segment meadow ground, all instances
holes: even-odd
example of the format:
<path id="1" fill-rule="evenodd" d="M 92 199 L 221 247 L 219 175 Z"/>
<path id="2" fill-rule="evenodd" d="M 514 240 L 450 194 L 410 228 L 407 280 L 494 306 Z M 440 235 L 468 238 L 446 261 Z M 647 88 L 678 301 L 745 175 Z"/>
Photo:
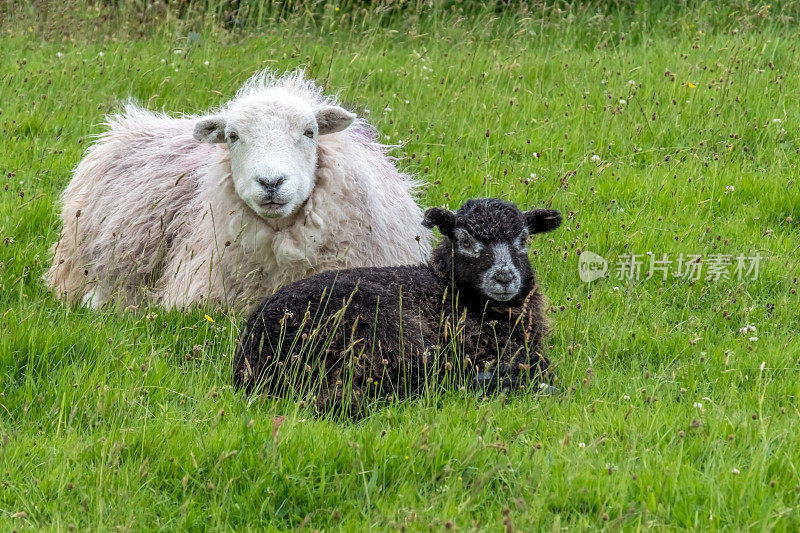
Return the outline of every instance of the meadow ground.
<path id="1" fill-rule="evenodd" d="M 800 319 L 798 288 L 800 193 L 795 165 L 800 158 L 800 66 L 796 4 L 730 3 L 648 11 L 538 8 L 466 14 L 460 9 L 382 18 L 325 3 L 320 15 L 287 14 L 283 23 L 191 23 L 172 17 L 115 17 L 89 6 L 43 14 L 0 6 L 0 277 L 0 529 L 101 530 L 207 529 L 256 530 L 305 526 L 311 530 L 436 529 L 538 530 L 614 528 L 799 530 L 800 526 Z M 157 307 L 122 314 L 65 307 L 40 282 L 59 229 L 57 197 L 105 115 L 131 96 L 153 108 L 194 113 L 223 102 L 253 72 L 266 66 L 281 70 L 300 66 L 376 124 L 385 142 L 401 144 L 399 165 L 423 179 L 422 204 L 457 206 L 469 196 L 502 196 L 524 207 L 549 204 L 566 214 L 563 228 L 532 243 L 532 262 L 553 306 L 551 350 L 562 394 L 542 399 L 525 393 L 486 399 L 458 391 L 433 393 L 415 402 L 381 408 L 358 423 L 320 417 L 293 401 L 251 400 L 232 390 L 232 346 L 244 317 L 212 308 L 167 313 Z M 608 276 L 588 283 L 579 278 L 579 254 L 589 251 L 609 260 Z M 631 254 L 643 265 L 627 277 Z M 648 280 L 651 256 L 661 262 Z"/>

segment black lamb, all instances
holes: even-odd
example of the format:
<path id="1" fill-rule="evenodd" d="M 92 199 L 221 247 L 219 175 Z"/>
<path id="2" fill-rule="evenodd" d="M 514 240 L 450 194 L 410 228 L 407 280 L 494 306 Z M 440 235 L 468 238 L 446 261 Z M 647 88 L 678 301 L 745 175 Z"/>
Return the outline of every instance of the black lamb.
<path id="1" fill-rule="evenodd" d="M 442 238 L 427 264 L 392 267 L 368 267 L 326 272 L 285 286 L 255 308 L 241 333 L 234 360 L 236 386 L 277 395 L 293 392 L 315 397 L 319 409 L 342 406 L 354 413 L 362 412 L 366 398 L 404 399 L 418 395 L 428 386 L 450 380 L 458 386 L 470 383 L 490 391 L 500 387 L 517 387 L 540 382 L 550 367 L 542 346 L 547 329 L 544 297 L 540 292 L 529 262 L 527 243 L 529 235 L 552 231 L 562 223 L 557 210 L 538 209 L 522 212 L 513 204 L 499 199 L 472 199 L 455 212 L 433 207 L 426 212 L 423 225 L 439 228 Z"/>

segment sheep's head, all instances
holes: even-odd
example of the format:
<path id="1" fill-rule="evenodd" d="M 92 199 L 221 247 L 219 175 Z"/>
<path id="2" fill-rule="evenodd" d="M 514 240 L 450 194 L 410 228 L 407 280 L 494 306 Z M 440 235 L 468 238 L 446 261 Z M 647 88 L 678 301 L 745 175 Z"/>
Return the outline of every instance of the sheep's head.
<path id="1" fill-rule="evenodd" d="M 442 242 L 434 252 L 434 264 L 445 274 L 452 272 L 456 287 L 461 291 L 499 302 L 506 302 L 525 297 L 533 287 L 533 274 L 529 260 L 527 243 L 529 235 L 551 231 L 560 226 L 562 219 L 559 211 L 546 209 L 535 209 L 525 212 L 520 211 L 514 204 L 498 199 L 468 200 L 456 213 L 440 208 L 431 208 L 426 212 L 423 224 L 430 228 L 437 227 L 443 236 Z"/>
<path id="2" fill-rule="evenodd" d="M 318 136 L 342 131 L 354 121 L 355 115 L 340 107 L 331 105 L 312 106 L 306 101 L 286 91 L 267 91 L 235 99 L 219 114 L 199 119 L 195 126 L 194 137 L 201 142 L 226 143 L 229 151 L 232 174 L 237 193 L 250 208 L 263 218 L 279 218 L 291 215 L 306 201 L 313 189 L 317 164 Z"/>

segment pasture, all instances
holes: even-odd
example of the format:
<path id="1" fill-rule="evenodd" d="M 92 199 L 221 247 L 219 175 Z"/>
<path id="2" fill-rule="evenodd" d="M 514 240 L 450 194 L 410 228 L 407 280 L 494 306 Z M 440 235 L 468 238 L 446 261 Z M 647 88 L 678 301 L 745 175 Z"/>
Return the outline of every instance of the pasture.
<path id="1" fill-rule="evenodd" d="M 798 5 L 792 2 L 633 6 L 596 4 L 475 9 L 407 5 L 398 16 L 345 2 L 313 4 L 319 12 L 251 10 L 243 20 L 167 12 L 139 17 L 133 3 L 120 14 L 90 3 L 44 11 L 23 2 L 0 6 L 0 476 L 1 530 L 331 530 L 582 530 L 607 529 L 796 530 L 800 527 L 800 296 L 800 182 Z M 359 422 L 319 416 L 298 401 L 247 397 L 232 388 L 233 345 L 246 316 L 211 307 L 182 312 L 152 308 L 123 312 L 64 306 L 41 283 L 58 233 L 58 196 L 104 118 L 130 98 L 168 112 L 200 112 L 227 100 L 252 73 L 267 66 L 278 71 L 300 67 L 379 129 L 382 142 L 397 145 L 398 166 L 420 177 L 422 205 L 458 207 L 467 197 L 500 196 L 526 208 L 549 206 L 565 214 L 561 229 L 533 239 L 530 255 L 543 292 L 551 299 L 553 328 L 548 345 L 562 394 L 544 398 L 526 392 L 485 398 L 457 390 L 435 391 L 414 402 L 384 405 Z M 580 257 L 587 273 L 607 266 L 606 277 L 582 282 Z"/>

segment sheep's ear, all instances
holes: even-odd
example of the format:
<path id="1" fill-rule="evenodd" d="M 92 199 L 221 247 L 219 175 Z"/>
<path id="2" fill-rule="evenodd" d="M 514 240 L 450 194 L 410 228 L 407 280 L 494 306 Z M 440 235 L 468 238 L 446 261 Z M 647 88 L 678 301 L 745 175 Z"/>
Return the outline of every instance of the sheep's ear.
<path id="1" fill-rule="evenodd" d="M 554 230 L 560 226 L 562 222 L 562 217 L 559 211 L 547 209 L 534 209 L 524 213 L 525 218 L 529 232 L 532 234 L 549 232 Z"/>
<path id="2" fill-rule="evenodd" d="M 196 124 L 193 135 L 196 140 L 206 143 L 220 143 L 225 142 L 225 119 L 221 117 L 209 117 L 201 120 Z"/>
<path id="3" fill-rule="evenodd" d="M 425 213 L 422 224 L 428 228 L 438 227 L 441 234 L 449 238 L 453 237 L 455 222 L 455 213 L 442 208 L 430 208 Z"/>
<path id="4" fill-rule="evenodd" d="M 356 115 L 338 106 L 323 106 L 315 110 L 315 115 L 318 126 L 318 130 L 320 135 L 335 133 L 343 130 L 349 126 L 355 119 Z"/>

